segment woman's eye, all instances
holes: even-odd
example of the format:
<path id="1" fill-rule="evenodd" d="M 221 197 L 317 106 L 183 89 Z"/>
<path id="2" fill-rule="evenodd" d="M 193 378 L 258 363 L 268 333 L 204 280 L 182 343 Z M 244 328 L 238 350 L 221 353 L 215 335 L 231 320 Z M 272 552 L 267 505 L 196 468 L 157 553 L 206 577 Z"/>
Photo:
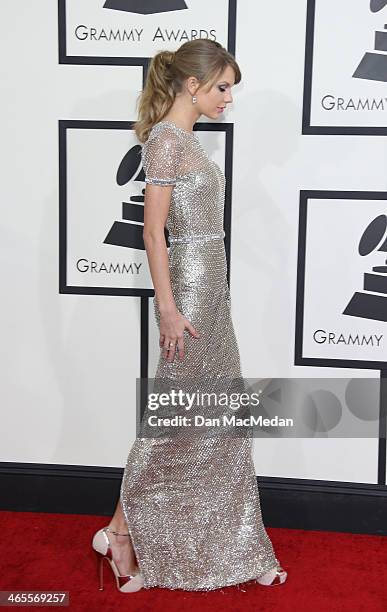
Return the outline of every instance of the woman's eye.
<path id="1" fill-rule="evenodd" d="M 219 90 L 223 92 L 226 90 L 226 87 L 219 86 Z"/>

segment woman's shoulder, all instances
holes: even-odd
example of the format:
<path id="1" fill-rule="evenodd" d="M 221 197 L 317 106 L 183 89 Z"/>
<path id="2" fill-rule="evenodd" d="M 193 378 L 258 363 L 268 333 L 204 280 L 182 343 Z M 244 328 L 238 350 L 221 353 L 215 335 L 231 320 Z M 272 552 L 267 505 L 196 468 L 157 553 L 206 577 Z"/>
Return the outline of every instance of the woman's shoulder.
<path id="1" fill-rule="evenodd" d="M 179 128 L 170 122 L 162 120 L 156 123 L 152 126 L 147 139 L 143 144 L 143 155 L 149 149 L 155 150 L 156 149 L 161 149 L 170 153 L 180 154 L 183 152 L 186 142 Z"/>
<path id="2" fill-rule="evenodd" d="M 198 142 L 197 133 L 193 131 L 191 132 L 184 129 L 180 127 L 173 122 L 168 120 L 161 120 L 154 124 L 150 131 L 149 136 L 153 138 L 157 136 L 164 135 L 165 138 L 175 139 L 177 141 L 185 143 L 190 142 Z"/>

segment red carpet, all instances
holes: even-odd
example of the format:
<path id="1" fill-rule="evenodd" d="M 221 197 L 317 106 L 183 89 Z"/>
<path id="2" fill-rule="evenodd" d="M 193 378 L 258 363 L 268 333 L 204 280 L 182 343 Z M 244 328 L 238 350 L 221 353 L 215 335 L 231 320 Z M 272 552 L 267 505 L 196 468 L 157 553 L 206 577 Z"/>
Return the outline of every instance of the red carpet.
<path id="1" fill-rule="evenodd" d="M 111 570 L 106 563 L 104 591 L 98 591 L 97 561 L 91 548 L 91 538 L 96 530 L 108 524 L 108 517 L 35 513 L 1 512 L 1 560 L 0 564 L 1 590 L 68 590 L 70 594 L 70 607 L 64 608 L 75 612 L 88 610 L 108 612 L 125 609 L 136 612 L 157 612 L 165 609 L 171 612 L 176 610 L 207 612 L 273 612 L 313 612 L 387 612 L 387 541 L 385 537 L 327 532 L 280 529 L 267 529 L 282 565 L 289 573 L 286 583 L 272 587 L 265 587 L 252 582 L 236 587 L 228 587 L 210 592 L 188 592 L 156 588 L 131 594 L 117 592 Z M 51 607 L 24 607 L 20 609 L 54 609 Z"/>

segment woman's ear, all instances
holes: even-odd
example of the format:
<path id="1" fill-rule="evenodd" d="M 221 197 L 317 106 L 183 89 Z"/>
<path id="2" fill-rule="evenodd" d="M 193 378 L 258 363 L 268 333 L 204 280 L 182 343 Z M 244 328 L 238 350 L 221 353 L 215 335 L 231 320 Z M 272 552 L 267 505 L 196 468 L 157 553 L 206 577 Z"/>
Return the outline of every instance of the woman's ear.
<path id="1" fill-rule="evenodd" d="M 197 77 L 189 77 L 187 80 L 187 87 L 190 94 L 191 95 L 195 95 L 196 92 L 199 87 L 199 81 L 195 78 Z"/>

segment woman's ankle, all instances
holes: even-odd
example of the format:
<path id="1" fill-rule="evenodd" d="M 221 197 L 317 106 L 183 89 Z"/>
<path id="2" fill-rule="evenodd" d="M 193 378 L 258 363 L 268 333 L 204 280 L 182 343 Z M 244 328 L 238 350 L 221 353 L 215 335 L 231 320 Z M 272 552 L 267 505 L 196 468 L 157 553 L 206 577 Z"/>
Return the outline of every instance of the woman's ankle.
<path id="1" fill-rule="evenodd" d="M 122 525 L 115 523 L 108 526 L 108 532 L 113 542 L 125 544 L 126 543 L 130 543 L 131 541 L 130 535 L 126 526 L 127 525 Z"/>
<path id="2" fill-rule="evenodd" d="M 111 532 L 115 532 L 119 534 L 125 535 L 129 535 L 128 529 L 126 523 L 124 522 L 111 522 L 108 526 L 109 531 Z"/>

